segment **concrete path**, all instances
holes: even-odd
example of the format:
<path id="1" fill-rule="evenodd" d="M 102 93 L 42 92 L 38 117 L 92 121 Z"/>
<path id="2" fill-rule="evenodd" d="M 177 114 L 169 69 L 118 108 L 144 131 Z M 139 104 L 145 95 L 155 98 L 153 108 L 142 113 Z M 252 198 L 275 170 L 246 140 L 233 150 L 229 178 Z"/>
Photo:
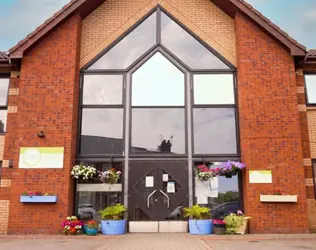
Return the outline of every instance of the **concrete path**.
<path id="1" fill-rule="evenodd" d="M 197 250 L 201 249 L 206 250 L 243 250 L 247 249 L 256 250 L 316 250 L 316 235 L 272 235 L 258 236 L 254 235 L 244 236 L 234 236 L 230 237 L 224 236 L 194 236 L 187 234 L 128 234 L 121 236 L 73 236 L 69 237 L 65 236 L 0 236 L 0 250 L 73 250 L 164 250 Z"/>

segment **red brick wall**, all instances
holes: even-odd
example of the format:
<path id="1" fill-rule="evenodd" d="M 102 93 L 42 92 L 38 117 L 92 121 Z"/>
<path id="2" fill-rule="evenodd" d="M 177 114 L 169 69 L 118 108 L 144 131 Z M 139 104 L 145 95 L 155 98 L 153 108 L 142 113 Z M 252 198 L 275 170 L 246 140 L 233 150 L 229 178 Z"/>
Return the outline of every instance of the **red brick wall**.
<path id="1" fill-rule="evenodd" d="M 16 119 L 10 113 L 9 124 L 17 119 L 17 127 L 9 126 L 7 134 L 9 139 L 5 149 L 5 158 L 14 160 L 14 166 L 12 170 L 12 179 L 8 233 L 55 233 L 60 232 L 60 225 L 64 217 L 72 214 L 73 206 L 73 183 L 69 174 L 75 159 L 79 85 L 79 60 L 81 20 L 80 15 L 74 15 L 58 27 L 26 54 L 22 61 L 17 108 Z M 19 147 L 33 146 L 64 147 L 64 169 L 18 169 Z M 58 204 L 22 204 L 18 201 L 22 191 L 31 191 L 52 192 L 58 195 Z M 37 133 L 42 129 L 45 133 L 45 139 L 38 138 Z"/>
<path id="2" fill-rule="evenodd" d="M 239 109 L 242 158 L 247 165 L 247 173 L 244 179 L 244 200 L 245 212 L 252 217 L 250 225 L 251 233 L 304 233 L 308 231 L 306 195 L 299 116 L 296 91 L 296 79 L 293 59 L 289 52 L 277 42 L 259 28 L 251 21 L 241 14 L 237 14 L 235 19 L 237 42 L 238 82 Z M 291 204 L 261 203 L 259 196 L 273 191 L 276 187 L 285 192 L 298 195 L 298 203 Z M 249 184 L 248 170 L 272 170 L 273 178 L 273 184 Z"/>

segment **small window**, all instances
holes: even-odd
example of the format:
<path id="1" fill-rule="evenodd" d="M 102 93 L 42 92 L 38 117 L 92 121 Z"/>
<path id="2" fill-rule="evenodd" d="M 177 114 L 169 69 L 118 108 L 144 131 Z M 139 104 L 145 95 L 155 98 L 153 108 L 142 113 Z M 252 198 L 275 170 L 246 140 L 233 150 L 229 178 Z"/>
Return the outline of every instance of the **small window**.
<path id="1" fill-rule="evenodd" d="M 185 106 L 185 83 L 184 74 L 166 58 L 159 52 L 152 57 L 133 74 L 132 85 L 132 106 Z"/>
<path id="2" fill-rule="evenodd" d="M 313 175 L 314 186 L 314 190 L 315 200 L 316 198 L 316 159 L 313 159 L 312 163 Z"/>
<path id="3" fill-rule="evenodd" d="M 161 36 L 162 44 L 168 49 L 177 57 L 192 69 L 229 69 L 229 67 L 197 40 L 179 25 L 166 15 L 162 11 L 161 16 Z"/>
<path id="4" fill-rule="evenodd" d="M 121 105 L 123 102 L 123 76 L 121 75 L 84 75 L 83 96 L 83 105 Z"/>
<path id="5" fill-rule="evenodd" d="M 202 75 L 194 75 L 194 104 L 197 105 L 220 104 L 235 104 L 234 89 L 234 79 L 232 74 L 221 75 L 219 74 L 208 75 L 208 74 Z"/>
<path id="6" fill-rule="evenodd" d="M 315 104 L 316 106 L 316 74 L 314 75 L 305 75 L 306 86 L 307 104 Z"/>
<path id="7" fill-rule="evenodd" d="M 123 133 L 123 109 L 83 109 L 82 118 L 81 143 L 81 154 L 109 154 L 122 155 L 124 150 Z"/>
<path id="8" fill-rule="evenodd" d="M 0 133 L 4 133 L 6 131 L 7 115 L 7 106 L 8 98 L 9 80 L 10 82 L 9 77 L 5 77 L 5 78 L 0 76 Z"/>
<path id="9" fill-rule="evenodd" d="M 194 130 L 194 154 L 236 154 L 237 152 L 236 122 L 235 117 L 235 108 L 194 108 L 193 112 Z"/>
<path id="10" fill-rule="evenodd" d="M 111 49 L 93 64 L 89 68 L 90 70 L 99 69 L 124 69 L 128 68 L 131 64 L 156 44 L 156 13 L 155 12 L 129 34 L 120 41 Z"/>

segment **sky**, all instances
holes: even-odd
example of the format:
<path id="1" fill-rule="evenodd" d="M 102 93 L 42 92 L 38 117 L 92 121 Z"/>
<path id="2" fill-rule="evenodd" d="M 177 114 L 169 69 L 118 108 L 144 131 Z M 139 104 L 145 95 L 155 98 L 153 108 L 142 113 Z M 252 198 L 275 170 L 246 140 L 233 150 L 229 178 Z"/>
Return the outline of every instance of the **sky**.
<path id="1" fill-rule="evenodd" d="M 0 0 L 0 9 L 1 13 L 0 18 L 0 32 L 1 36 L 0 41 L 0 51 L 6 51 L 14 45 L 50 17 L 64 5 L 70 1 L 68 0 Z M 315 30 L 316 18 L 316 0 L 246 0 L 261 12 L 302 44 L 309 48 L 316 48 L 316 34 Z"/>

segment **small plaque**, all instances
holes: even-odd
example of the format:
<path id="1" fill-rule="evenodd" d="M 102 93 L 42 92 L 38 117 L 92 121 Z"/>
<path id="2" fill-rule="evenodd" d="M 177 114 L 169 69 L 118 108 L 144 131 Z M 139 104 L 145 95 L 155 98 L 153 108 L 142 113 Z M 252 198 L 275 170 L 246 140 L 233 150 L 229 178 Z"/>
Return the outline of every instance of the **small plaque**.
<path id="1" fill-rule="evenodd" d="M 272 183 L 272 171 L 270 170 L 261 170 L 251 171 L 253 170 L 249 171 L 249 183 Z"/>
<path id="2" fill-rule="evenodd" d="M 169 175 L 167 174 L 163 174 L 163 182 L 168 182 L 169 178 Z"/>
<path id="3" fill-rule="evenodd" d="M 167 187 L 167 193 L 175 193 L 175 182 L 168 182 Z"/>
<path id="4" fill-rule="evenodd" d="M 147 187 L 154 187 L 154 177 L 152 176 L 146 176 L 145 185 Z"/>

